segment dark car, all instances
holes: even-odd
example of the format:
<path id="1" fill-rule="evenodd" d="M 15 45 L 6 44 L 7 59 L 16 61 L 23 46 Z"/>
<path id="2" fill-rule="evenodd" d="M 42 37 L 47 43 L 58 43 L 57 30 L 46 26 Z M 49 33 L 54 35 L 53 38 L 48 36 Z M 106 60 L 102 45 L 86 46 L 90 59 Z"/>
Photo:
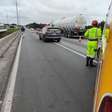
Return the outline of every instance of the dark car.
<path id="1" fill-rule="evenodd" d="M 41 30 L 43 31 L 39 33 L 39 39 L 45 41 L 50 40 L 58 42 L 60 42 L 62 36 L 61 31 L 61 29 L 60 28 L 46 27 L 45 27 Z"/>
<path id="2" fill-rule="evenodd" d="M 22 25 L 21 30 L 23 32 L 25 32 L 25 29 Z"/>

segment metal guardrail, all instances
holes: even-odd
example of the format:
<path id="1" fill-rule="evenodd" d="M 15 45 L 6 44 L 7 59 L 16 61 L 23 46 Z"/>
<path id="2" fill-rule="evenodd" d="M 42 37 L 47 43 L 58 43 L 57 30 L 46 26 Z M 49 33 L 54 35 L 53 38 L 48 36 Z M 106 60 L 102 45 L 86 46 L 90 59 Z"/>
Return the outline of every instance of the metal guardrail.
<path id="1" fill-rule="evenodd" d="M 3 58 L 5 54 L 16 40 L 16 38 L 18 42 L 16 43 L 18 43 L 16 47 L 17 50 L 18 46 L 19 43 L 20 39 L 20 38 L 22 35 L 22 33 L 20 32 L 15 32 L 17 33 L 13 33 L 13 34 L 8 36 L 1 40 L 0 39 L 0 44 L 1 42 L 3 46 L 4 45 L 2 48 L 0 45 L 0 52 L 1 50 L 5 45 L 6 44 L 8 45 L 2 50 L 2 52 L 0 54 L 0 58 Z M 7 77 L 6 80 L 2 86 L 1 85 L 0 96 L 0 101 L 4 100 L 2 99 L 4 96 L 5 89 L 7 85 L 8 79 Z M 13 62 L 12 62 L 8 71 L 8 75 L 10 73 L 11 65 L 12 67 Z M 5 44 L 2 43 L 3 41 L 4 43 Z M 12 37 L 14 38 L 11 38 Z M 6 42 L 7 42 L 8 43 L 6 43 Z M 9 75 L 8 76 L 9 78 Z M 1 108 L 1 107 L 0 106 L 0 108 Z"/>

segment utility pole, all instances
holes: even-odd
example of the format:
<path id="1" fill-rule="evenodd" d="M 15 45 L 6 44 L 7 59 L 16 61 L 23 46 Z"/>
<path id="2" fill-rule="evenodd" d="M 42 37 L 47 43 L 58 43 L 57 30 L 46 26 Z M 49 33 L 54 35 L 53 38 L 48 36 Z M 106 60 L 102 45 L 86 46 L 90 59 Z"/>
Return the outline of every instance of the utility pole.
<path id="1" fill-rule="evenodd" d="M 17 21 L 17 25 L 19 25 L 19 14 L 18 5 L 18 1 L 16 0 L 16 15 Z"/>
<path id="2" fill-rule="evenodd" d="M 7 21 L 7 24 L 9 24 L 9 20 L 7 19 L 9 19 L 8 14 L 8 12 L 6 17 Z"/>

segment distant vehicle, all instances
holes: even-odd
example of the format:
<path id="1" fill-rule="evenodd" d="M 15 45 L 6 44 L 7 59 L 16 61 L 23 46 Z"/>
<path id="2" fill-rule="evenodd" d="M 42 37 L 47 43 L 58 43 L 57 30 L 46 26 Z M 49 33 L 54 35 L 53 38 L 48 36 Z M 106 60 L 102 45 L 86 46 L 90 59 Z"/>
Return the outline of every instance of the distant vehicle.
<path id="1" fill-rule="evenodd" d="M 50 27 L 44 27 L 40 33 L 39 34 L 39 39 L 45 41 L 50 40 L 58 42 L 60 42 L 62 36 L 61 31 L 61 29 L 60 28 Z"/>
<path id="2" fill-rule="evenodd" d="M 84 33 L 84 31 L 87 21 L 86 23 L 86 18 L 82 15 L 78 15 L 80 16 L 72 17 L 63 18 L 60 20 L 58 20 L 52 23 L 55 27 L 58 27 L 62 29 L 64 36 L 68 38 L 72 37 L 75 38 L 81 36 L 83 37 Z"/>
<path id="3" fill-rule="evenodd" d="M 25 29 L 22 25 L 21 30 L 23 33 L 25 30 Z"/>

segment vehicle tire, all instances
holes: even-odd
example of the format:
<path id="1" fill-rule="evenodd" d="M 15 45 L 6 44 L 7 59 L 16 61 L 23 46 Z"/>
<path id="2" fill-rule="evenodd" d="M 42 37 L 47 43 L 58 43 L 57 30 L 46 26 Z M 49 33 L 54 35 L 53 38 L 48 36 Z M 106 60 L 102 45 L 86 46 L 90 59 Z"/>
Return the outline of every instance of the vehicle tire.
<path id="1" fill-rule="evenodd" d="M 42 40 L 41 36 L 40 38 L 39 36 L 39 40 Z"/>
<path id="2" fill-rule="evenodd" d="M 39 33 L 39 40 L 41 40 L 41 35 Z"/>
<path id="3" fill-rule="evenodd" d="M 61 39 L 57 39 L 57 42 L 60 42 Z"/>

